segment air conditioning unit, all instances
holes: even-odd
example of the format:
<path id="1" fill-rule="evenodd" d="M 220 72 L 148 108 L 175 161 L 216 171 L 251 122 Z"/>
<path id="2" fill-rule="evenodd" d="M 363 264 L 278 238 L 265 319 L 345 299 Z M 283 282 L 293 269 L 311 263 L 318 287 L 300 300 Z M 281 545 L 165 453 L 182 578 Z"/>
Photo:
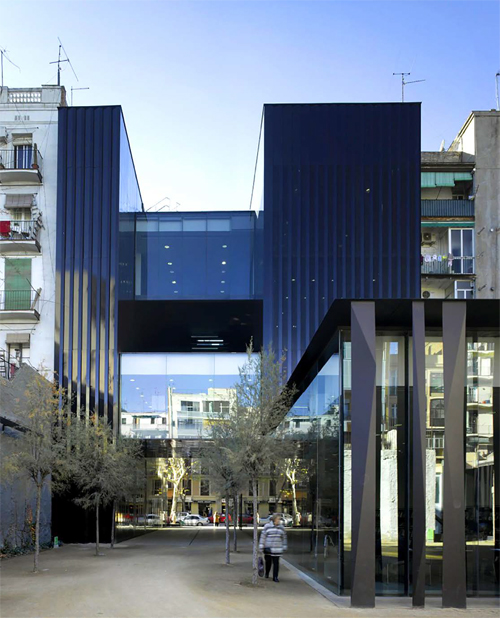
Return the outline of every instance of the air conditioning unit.
<path id="1" fill-rule="evenodd" d="M 5 145 L 7 142 L 8 135 L 7 132 L 7 128 L 3 126 L 0 126 L 0 145 Z"/>
<path id="2" fill-rule="evenodd" d="M 431 232 L 422 232 L 421 235 L 421 244 L 424 245 L 431 245 L 435 244 L 436 240 L 436 234 Z"/>
<path id="3" fill-rule="evenodd" d="M 425 299 L 427 299 L 431 298 L 431 293 L 427 290 L 422 293 L 422 297 Z"/>

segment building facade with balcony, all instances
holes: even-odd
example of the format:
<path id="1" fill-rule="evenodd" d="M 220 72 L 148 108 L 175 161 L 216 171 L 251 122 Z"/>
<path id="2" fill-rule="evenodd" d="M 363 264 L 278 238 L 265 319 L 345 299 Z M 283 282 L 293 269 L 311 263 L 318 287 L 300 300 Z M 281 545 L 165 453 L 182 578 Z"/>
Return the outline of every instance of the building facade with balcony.
<path id="1" fill-rule="evenodd" d="M 56 241 L 58 109 L 66 105 L 65 89 L 57 86 L 43 86 L 39 88 L 3 88 L 0 95 L 0 354 L 11 374 L 24 361 L 38 368 L 44 367 L 51 374 L 54 364 L 55 273 Z"/>
<path id="2" fill-rule="evenodd" d="M 421 285 L 423 298 L 498 298 L 500 293 L 499 287 L 500 255 L 500 175 L 498 171 L 500 159 L 500 139 L 499 134 L 500 112 L 472 112 L 448 150 L 437 152 L 423 152 L 421 158 Z"/>

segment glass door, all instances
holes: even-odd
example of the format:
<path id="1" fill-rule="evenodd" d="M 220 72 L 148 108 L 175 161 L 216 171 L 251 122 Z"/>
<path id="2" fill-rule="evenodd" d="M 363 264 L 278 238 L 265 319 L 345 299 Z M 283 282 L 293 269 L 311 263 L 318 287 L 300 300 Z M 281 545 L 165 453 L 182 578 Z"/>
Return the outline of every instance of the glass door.
<path id="1" fill-rule="evenodd" d="M 449 252 L 453 258 L 452 265 L 452 272 L 458 274 L 474 274 L 474 241 L 472 228 L 449 229 Z"/>

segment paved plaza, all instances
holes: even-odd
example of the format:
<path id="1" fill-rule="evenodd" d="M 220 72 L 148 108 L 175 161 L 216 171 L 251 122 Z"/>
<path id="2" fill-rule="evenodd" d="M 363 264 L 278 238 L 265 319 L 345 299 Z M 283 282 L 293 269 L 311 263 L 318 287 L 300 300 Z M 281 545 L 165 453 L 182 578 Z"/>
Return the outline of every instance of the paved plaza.
<path id="1" fill-rule="evenodd" d="M 348 607 L 349 599 L 327 598 L 305 582 L 295 571 L 282 566 L 279 585 L 267 580 L 260 580 L 257 587 L 251 587 L 251 544 L 247 533 L 241 534 L 240 551 L 231 556 L 232 566 L 224 565 L 224 529 L 189 529 L 159 530 L 119 544 L 113 550 L 104 545 L 101 557 L 95 557 L 93 545 L 70 545 L 41 553 L 41 573 L 32 574 L 32 556 L 24 556 L 2 561 L 0 614 L 2 618 L 92 618 L 199 618 L 319 618 L 363 615 L 389 618 L 405 616 L 438 616 L 444 618 L 454 616 L 499 617 L 499 606 L 494 600 L 471 600 L 469 611 L 438 609 L 439 599 L 432 599 L 425 610 L 411 610 L 409 599 L 380 599 L 376 610 L 355 610 Z"/>

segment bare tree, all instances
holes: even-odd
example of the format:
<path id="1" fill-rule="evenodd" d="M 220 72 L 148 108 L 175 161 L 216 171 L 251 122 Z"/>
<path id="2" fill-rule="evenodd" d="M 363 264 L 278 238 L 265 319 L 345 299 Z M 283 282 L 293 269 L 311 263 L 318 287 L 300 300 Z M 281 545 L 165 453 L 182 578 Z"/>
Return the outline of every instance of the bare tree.
<path id="1" fill-rule="evenodd" d="M 246 474 L 235 457 L 237 450 L 237 436 L 233 435 L 230 423 L 226 422 L 220 415 L 210 419 L 210 440 L 201 452 L 201 459 L 209 469 L 212 492 L 225 499 L 226 506 L 225 527 L 225 556 L 226 564 L 230 564 L 230 499 L 237 503 L 237 496 L 246 478 Z M 233 517 L 237 517 L 236 509 L 233 509 Z M 234 544 L 236 549 L 236 531 Z"/>
<path id="2" fill-rule="evenodd" d="M 228 411 L 217 425 L 224 436 L 219 451 L 224 453 L 223 459 L 228 460 L 230 468 L 239 470 L 250 480 L 253 496 L 253 567 L 252 582 L 256 584 L 258 577 L 258 478 L 269 474 L 270 466 L 280 456 L 280 451 L 283 441 L 277 436 L 277 428 L 286 415 L 292 404 L 295 390 L 287 386 L 283 366 L 284 358 L 277 358 L 271 347 L 255 354 L 251 344 L 247 349 L 247 360 L 239 372 L 239 380 L 235 386 L 235 396 Z"/>
<path id="3" fill-rule="evenodd" d="M 40 533 L 41 505 L 43 488 L 50 483 L 53 491 L 58 490 L 64 484 L 69 467 L 67 453 L 65 446 L 65 400 L 63 391 L 43 377 L 40 373 L 33 371 L 30 376 L 17 413 L 20 436 L 16 450 L 1 461 L 5 479 L 27 476 L 34 484 L 36 491 L 35 524 L 34 543 L 35 547 L 33 572 L 39 572 Z"/>
<path id="4" fill-rule="evenodd" d="M 104 419 L 94 416 L 87 419 L 75 419 L 69 431 L 72 457 L 72 476 L 80 495 L 73 501 L 85 509 L 94 509 L 96 517 L 96 556 L 99 556 L 99 517 L 101 508 L 130 495 L 142 480 L 140 474 L 142 453 L 140 444 L 132 439 L 122 438 L 115 438 L 111 427 Z"/>
<path id="5" fill-rule="evenodd" d="M 182 496 L 183 491 L 182 486 L 183 481 L 188 477 L 191 467 L 189 463 L 185 458 L 173 456 L 172 457 L 166 458 L 161 468 L 161 473 L 166 482 L 171 484 L 172 488 L 172 499 L 170 515 L 170 522 L 175 524 L 176 518 L 176 508 L 178 496 Z"/>

